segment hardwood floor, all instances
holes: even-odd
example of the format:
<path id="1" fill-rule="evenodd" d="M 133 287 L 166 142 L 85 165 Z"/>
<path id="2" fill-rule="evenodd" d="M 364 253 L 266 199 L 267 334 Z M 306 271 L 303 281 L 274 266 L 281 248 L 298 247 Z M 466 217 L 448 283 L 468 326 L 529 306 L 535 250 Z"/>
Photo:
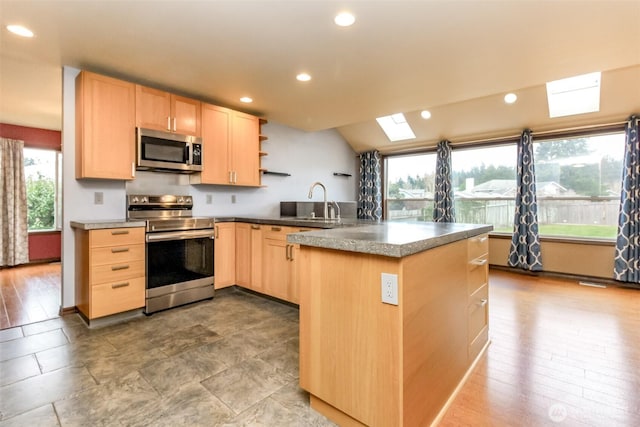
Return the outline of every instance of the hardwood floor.
<path id="1" fill-rule="evenodd" d="M 61 267 L 59 263 L 38 264 L 0 269 L 0 329 L 4 329 L 41 321 L 58 317 L 60 305 Z"/>
<path id="2" fill-rule="evenodd" d="M 521 426 L 568 425 L 640 426 L 640 290 L 611 287 L 605 289 L 580 286 L 576 282 L 534 277 L 492 270 L 490 274 L 490 329 L 491 343 L 486 353 L 442 420 L 441 426 Z"/>

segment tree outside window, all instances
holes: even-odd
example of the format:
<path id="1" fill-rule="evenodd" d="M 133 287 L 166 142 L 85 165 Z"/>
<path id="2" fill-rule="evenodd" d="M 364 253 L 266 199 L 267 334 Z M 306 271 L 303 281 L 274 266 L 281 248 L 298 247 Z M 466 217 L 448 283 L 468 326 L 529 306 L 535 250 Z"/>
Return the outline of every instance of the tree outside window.
<path id="1" fill-rule="evenodd" d="M 51 150 L 24 148 L 24 160 L 27 200 L 27 222 L 29 231 L 52 230 L 57 228 L 57 221 L 58 216 L 56 199 L 58 198 L 60 188 L 58 170 L 60 153 L 56 151 Z"/>

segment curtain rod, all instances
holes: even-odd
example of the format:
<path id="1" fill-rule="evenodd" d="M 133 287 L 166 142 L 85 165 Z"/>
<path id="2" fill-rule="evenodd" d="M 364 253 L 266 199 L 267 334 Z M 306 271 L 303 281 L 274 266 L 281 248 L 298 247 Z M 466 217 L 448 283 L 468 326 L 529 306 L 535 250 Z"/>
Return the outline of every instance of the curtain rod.
<path id="1" fill-rule="evenodd" d="M 626 125 L 628 121 L 615 122 L 593 125 L 587 125 L 568 128 L 544 131 L 532 131 L 532 137 L 548 137 L 561 136 L 581 131 L 586 131 L 590 133 L 603 132 L 609 130 L 615 130 L 620 127 Z M 478 147 L 488 145 L 493 145 L 512 142 L 519 140 L 521 133 L 519 134 L 497 137 L 455 142 L 451 142 L 451 147 L 459 147 L 474 146 Z M 409 147 L 405 149 L 393 150 L 379 150 L 381 154 L 385 155 L 404 154 L 410 154 L 422 152 L 436 151 L 436 145 L 425 147 Z"/>

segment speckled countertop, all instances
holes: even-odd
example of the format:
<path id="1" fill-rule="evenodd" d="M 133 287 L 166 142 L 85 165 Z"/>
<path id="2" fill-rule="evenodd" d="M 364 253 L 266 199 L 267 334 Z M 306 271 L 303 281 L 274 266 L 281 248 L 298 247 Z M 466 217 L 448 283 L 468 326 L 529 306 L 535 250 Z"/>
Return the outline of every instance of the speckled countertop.
<path id="1" fill-rule="evenodd" d="M 385 222 L 354 227 L 338 228 L 326 230 L 319 230 L 287 235 L 287 241 L 305 246 L 309 246 L 393 257 L 403 257 L 457 241 L 465 239 L 491 231 L 494 227 L 490 225 L 443 223 L 420 223 Z"/>
<path id="2" fill-rule="evenodd" d="M 110 220 L 82 220 L 70 221 L 71 228 L 82 230 L 107 229 L 113 228 L 136 227 L 145 227 L 146 223 L 145 221 L 129 221 L 125 219 L 112 219 Z"/>

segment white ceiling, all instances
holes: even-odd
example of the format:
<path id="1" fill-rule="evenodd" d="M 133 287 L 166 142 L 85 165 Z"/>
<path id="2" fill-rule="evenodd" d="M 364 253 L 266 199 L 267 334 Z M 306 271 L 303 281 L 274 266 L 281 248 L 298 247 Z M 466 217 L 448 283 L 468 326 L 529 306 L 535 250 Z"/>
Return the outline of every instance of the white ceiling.
<path id="1" fill-rule="evenodd" d="M 390 151 L 403 145 L 391 145 L 373 119 L 378 116 L 404 111 L 418 136 L 404 147 L 431 145 L 441 138 L 461 139 L 512 132 L 527 126 L 547 127 L 624 118 L 633 112 L 640 113 L 640 1 L 585 0 L 419 1 L 244 0 L 156 1 L 127 0 L 46 1 L 0 0 L 0 122 L 53 129 L 61 128 L 61 67 L 65 65 L 94 71 L 166 89 L 263 116 L 273 121 L 309 131 L 336 128 L 358 152 L 372 148 Z M 594 71 L 603 71 L 603 90 L 611 88 L 611 95 L 603 93 L 604 111 L 575 119 L 548 120 L 543 90 L 546 81 Z M 6 24 L 22 23 L 37 33 L 34 39 L 21 39 L 5 31 Z M 355 13 L 357 21 L 351 28 L 334 26 L 333 16 L 342 9 Z M 511 90 L 519 94 L 518 104 L 505 106 L 501 97 Z M 296 73 L 308 71 L 314 78 L 305 84 L 295 80 Z M 419 110 L 429 108 L 434 115 L 430 121 L 419 120 Z M 238 100 L 245 94 L 255 100 L 249 107 Z"/>

